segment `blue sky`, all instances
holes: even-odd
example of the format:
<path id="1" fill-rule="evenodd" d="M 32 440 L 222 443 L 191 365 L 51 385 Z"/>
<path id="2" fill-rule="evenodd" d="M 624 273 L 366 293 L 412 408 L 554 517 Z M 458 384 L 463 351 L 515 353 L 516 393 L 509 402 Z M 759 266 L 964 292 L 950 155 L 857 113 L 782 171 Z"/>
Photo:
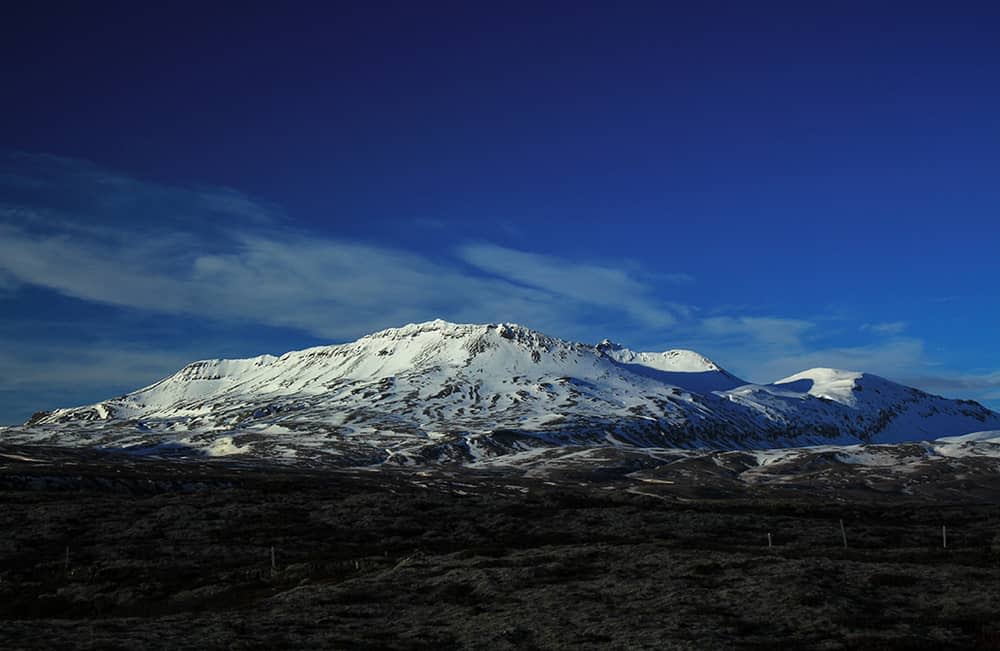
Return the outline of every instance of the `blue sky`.
<path id="1" fill-rule="evenodd" d="M 595 8 L 576 3 L 365 3 L 275 9 L 251 4 L 235 13 L 179 4 L 141 11 L 118 3 L 10 15 L 0 47 L 7 69 L 0 156 L 0 423 L 20 422 L 36 410 L 94 401 L 142 386 L 197 358 L 249 355 L 348 340 L 377 329 L 436 317 L 471 322 L 516 321 L 565 338 L 595 342 L 608 336 L 636 349 L 694 348 L 746 378 L 764 382 L 818 364 L 867 370 L 941 394 L 974 398 L 1000 409 L 999 300 L 1000 116 L 1000 11 L 983 3 L 926 4 L 699 3 L 697 8 L 664 3 Z"/>

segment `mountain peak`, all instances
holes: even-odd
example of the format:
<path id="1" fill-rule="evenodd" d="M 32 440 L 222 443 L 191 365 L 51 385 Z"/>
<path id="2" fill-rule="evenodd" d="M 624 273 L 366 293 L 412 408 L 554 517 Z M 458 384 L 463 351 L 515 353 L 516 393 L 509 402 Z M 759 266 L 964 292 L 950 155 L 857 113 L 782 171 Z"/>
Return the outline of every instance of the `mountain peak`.
<path id="1" fill-rule="evenodd" d="M 620 344 L 613 341 L 607 338 L 605 338 L 595 346 L 595 349 L 601 352 L 612 351 L 618 351 L 626 348 Z"/>
<path id="2" fill-rule="evenodd" d="M 381 339 L 413 336 L 424 333 L 435 332 L 447 333 L 468 332 L 485 326 L 474 324 L 460 324 L 438 319 L 430 321 L 411 323 L 402 326 L 389 328 L 363 336 L 361 339 Z"/>
<path id="3" fill-rule="evenodd" d="M 408 324 L 403 326 L 385 329 L 362 337 L 361 340 L 374 339 L 394 339 L 418 336 L 422 334 L 435 333 L 448 337 L 477 336 L 494 329 L 504 338 L 511 338 L 517 336 L 532 335 L 549 337 L 537 331 L 516 323 L 457 323 L 439 319 L 428 321 Z"/>
<path id="4" fill-rule="evenodd" d="M 809 395 L 838 402 L 844 404 L 855 404 L 857 400 L 858 384 L 865 374 L 860 372 L 826 367 L 814 367 L 774 382 L 773 386 L 791 390 L 805 395 Z"/>
<path id="5" fill-rule="evenodd" d="M 795 381 L 804 378 L 818 380 L 829 381 L 855 380 L 861 377 L 864 373 L 857 371 L 826 367 L 814 367 L 777 381 L 773 384 L 780 384 Z"/>

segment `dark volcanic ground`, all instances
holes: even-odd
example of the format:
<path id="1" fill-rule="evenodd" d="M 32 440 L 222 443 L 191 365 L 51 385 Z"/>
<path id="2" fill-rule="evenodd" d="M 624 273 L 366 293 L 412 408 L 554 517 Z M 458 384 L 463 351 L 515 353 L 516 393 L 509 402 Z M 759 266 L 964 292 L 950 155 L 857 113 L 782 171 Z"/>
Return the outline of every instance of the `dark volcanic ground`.
<path id="1" fill-rule="evenodd" d="M 412 469 L 361 471 L 311 470 L 211 462 L 146 461 L 46 449 L 0 448 L 0 648 L 188 649 L 299 648 L 695 648 L 937 649 L 1000 648 L 1000 509 L 987 490 L 997 478 L 982 477 L 974 500 L 908 498 L 871 491 L 808 491 L 802 487 L 687 485 L 632 481 L 603 473 L 543 480 L 444 469 L 420 474 Z M 844 522 L 849 546 L 843 547 L 839 520 Z M 947 526 L 948 548 L 942 549 L 942 525 Z"/>

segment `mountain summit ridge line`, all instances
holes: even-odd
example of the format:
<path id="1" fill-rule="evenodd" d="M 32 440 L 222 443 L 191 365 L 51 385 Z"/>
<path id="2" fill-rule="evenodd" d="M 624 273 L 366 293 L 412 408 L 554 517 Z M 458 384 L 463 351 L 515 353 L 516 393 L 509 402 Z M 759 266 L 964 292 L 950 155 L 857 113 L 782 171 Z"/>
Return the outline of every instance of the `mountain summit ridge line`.
<path id="1" fill-rule="evenodd" d="M 607 339 L 595 345 L 561 340 L 516 324 L 456 324 L 437 320 L 378 331 L 349 343 L 234 360 L 201 360 L 145 388 L 91 405 L 39 413 L 21 428 L 5 428 L 0 438 L 134 450 L 175 448 L 213 455 L 254 454 L 297 459 L 319 457 L 339 463 L 449 461 L 469 461 L 541 447 L 566 445 L 743 449 L 823 444 L 890 443 L 1000 430 L 1000 415 L 974 402 L 942 398 L 866 373 L 817 367 L 769 384 L 749 384 L 695 351 L 634 352 Z"/>

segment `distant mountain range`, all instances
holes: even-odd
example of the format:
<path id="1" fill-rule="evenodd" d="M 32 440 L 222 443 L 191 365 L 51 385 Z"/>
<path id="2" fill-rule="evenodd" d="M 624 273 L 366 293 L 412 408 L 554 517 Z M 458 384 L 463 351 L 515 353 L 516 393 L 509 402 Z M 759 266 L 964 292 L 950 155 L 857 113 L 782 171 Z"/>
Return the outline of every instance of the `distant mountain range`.
<path id="1" fill-rule="evenodd" d="M 944 399 L 867 373 L 816 368 L 767 384 L 749 384 L 694 351 L 636 352 L 607 340 L 595 345 L 563 341 L 515 324 L 464 325 L 435 321 L 376 332 L 351 343 L 246 359 L 198 361 L 149 387 L 92 405 L 36 414 L 25 426 L 0 430 L 0 440 L 109 447 L 153 454 L 265 455 L 272 458 L 351 465 L 456 461 L 465 463 L 555 446 L 751 449 L 823 444 L 892 443 L 1000 429 L 1000 415 L 972 401 Z"/>

